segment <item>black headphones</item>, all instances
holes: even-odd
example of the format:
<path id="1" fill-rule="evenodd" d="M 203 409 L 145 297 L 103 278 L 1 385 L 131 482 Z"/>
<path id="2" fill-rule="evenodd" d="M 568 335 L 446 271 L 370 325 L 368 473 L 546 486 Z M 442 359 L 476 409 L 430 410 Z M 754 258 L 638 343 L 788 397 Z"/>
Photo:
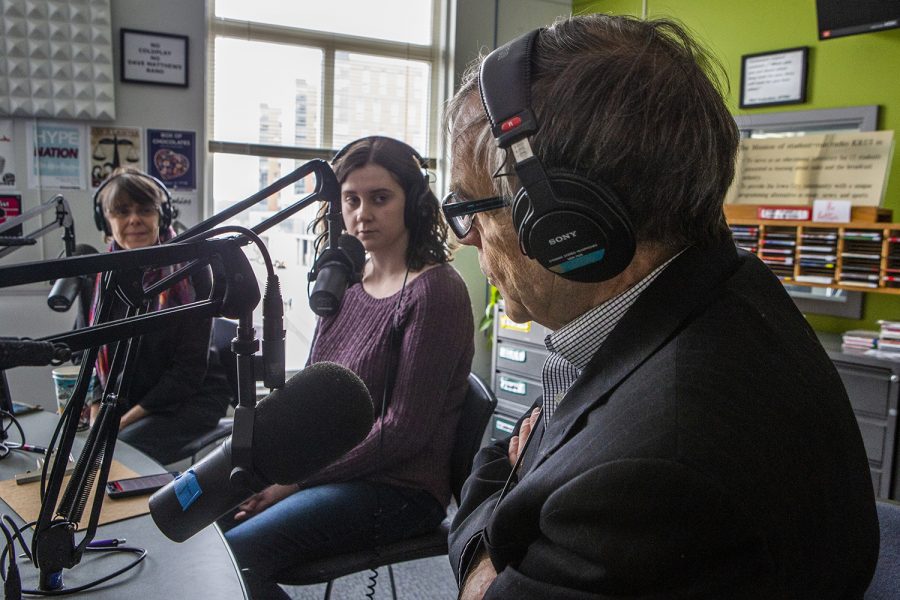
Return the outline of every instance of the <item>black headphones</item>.
<path id="1" fill-rule="evenodd" d="M 420 155 L 416 150 L 404 142 L 390 137 L 375 135 L 354 140 L 337 151 L 332 160 L 332 164 L 345 156 L 350 148 L 361 142 L 368 142 L 372 144 L 376 142 L 382 142 L 396 146 L 400 152 L 411 156 L 417 163 L 419 168 L 422 170 L 424 187 L 421 193 L 426 193 L 429 189 L 430 180 L 427 171 L 427 160 Z M 407 229 L 413 229 L 418 220 L 417 209 L 419 202 L 419 198 L 411 199 L 407 197 L 404 209 L 404 223 Z"/>
<path id="2" fill-rule="evenodd" d="M 173 205 L 171 194 L 164 184 L 158 179 L 148 174 L 136 171 L 129 171 L 111 176 L 102 182 L 93 195 L 93 203 L 94 219 L 97 229 L 103 232 L 108 236 L 112 235 L 111 230 L 104 214 L 104 210 L 100 198 L 101 193 L 112 181 L 125 175 L 133 175 L 145 178 L 150 181 L 163 192 L 164 199 L 160 206 L 160 231 L 165 231 L 172 223 L 178 215 L 178 211 Z"/>
<path id="3" fill-rule="evenodd" d="M 541 161 L 533 154 L 529 137 L 539 131 L 539 125 L 530 107 L 531 89 L 531 53 L 540 28 L 517 38 L 490 53 L 483 61 L 479 76 L 481 99 L 499 148 L 512 150 L 515 172 L 522 186 L 512 201 L 512 216 L 522 252 L 556 274 L 573 281 L 594 282 L 608 280 L 622 272 L 632 260 L 635 250 L 635 238 L 629 218 L 616 192 L 606 184 L 569 171 L 545 171 Z"/>

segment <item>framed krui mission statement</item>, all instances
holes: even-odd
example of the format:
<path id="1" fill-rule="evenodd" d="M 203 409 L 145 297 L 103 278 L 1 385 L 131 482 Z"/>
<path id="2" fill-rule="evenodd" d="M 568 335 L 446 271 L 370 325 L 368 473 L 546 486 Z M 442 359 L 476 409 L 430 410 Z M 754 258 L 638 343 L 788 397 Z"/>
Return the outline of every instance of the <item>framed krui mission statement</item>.
<path id="1" fill-rule="evenodd" d="M 181 35 L 126 29 L 121 29 L 121 81 L 132 83 L 143 83 L 184 87 L 188 87 L 188 37 Z"/>

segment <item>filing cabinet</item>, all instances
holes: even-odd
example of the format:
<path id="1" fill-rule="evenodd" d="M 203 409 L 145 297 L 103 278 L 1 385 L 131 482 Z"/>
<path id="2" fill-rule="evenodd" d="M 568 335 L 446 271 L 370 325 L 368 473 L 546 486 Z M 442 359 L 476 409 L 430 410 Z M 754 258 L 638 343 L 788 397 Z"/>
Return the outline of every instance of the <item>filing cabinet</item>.
<path id="1" fill-rule="evenodd" d="M 895 499 L 900 498 L 900 477 L 898 473 L 897 413 L 900 394 L 900 362 L 861 354 L 849 353 L 841 351 L 839 335 L 819 334 L 820 338 L 834 364 L 846 388 L 863 440 L 868 459 L 874 490 L 877 497 Z"/>
<path id="2" fill-rule="evenodd" d="M 509 436 L 518 420 L 534 403 L 542 393 L 541 370 L 548 353 L 544 345 L 544 338 L 551 330 L 532 322 L 521 324 L 513 322 L 507 317 L 501 300 L 495 308 L 494 319 L 494 342 L 492 354 L 492 388 L 499 401 L 486 435 L 486 442 L 495 441 Z"/>
<path id="3" fill-rule="evenodd" d="M 900 499 L 900 461 L 898 457 L 898 439 L 897 420 L 900 395 L 900 362 L 877 357 L 842 352 L 839 335 L 820 333 L 819 338 L 836 368 L 846 388 L 866 448 L 875 496 L 881 498 Z M 541 370 L 548 353 L 543 340 L 551 331 L 535 323 L 518 324 L 508 320 L 501 302 L 495 309 L 494 332 L 494 346 L 492 356 L 492 387 L 498 399 L 498 405 L 485 437 L 486 443 L 508 437 L 519 419 L 531 406 L 541 393 Z"/>

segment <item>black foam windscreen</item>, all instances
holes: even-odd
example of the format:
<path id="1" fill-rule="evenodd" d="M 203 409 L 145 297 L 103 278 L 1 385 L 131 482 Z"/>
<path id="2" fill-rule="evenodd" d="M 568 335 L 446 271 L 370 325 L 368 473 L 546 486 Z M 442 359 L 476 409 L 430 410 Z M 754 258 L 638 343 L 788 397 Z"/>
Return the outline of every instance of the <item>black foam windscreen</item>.
<path id="1" fill-rule="evenodd" d="M 253 439 L 253 470 L 267 482 L 285 484 L 295 482 L 319 470 L 358 444 L 369 433 L 374 421 L 374 410 L 368 390 L 362 380 L 350 370 L 333 363 L 324 362 L 311 365 L 290 378 L 282 389 L 274 391 L 257 405 Z"/>
<path id="2" fill-rule="evenodd" d="M 89 276 L 74 276 L 76 277 L 62 278 L 58 279 L 53 285 L 47 299 L 48 306 L 53 310 L 59 312 L 64 312 L 70 309 L 75 300 L 81 293 L 84 297 L 90 292 L 89 288 L 91 279 Z M 72 255 L 73 256 L 80 256 L 92 254 L 97 254 L 98 250 L 92 246 L 87 244 L 77 244 Z M 81 292 L 88 292 L 84 294 Z"/>
<path id="3" fill-rule="evenodd" d="M 153 495 L 149 502 L 151 516 L 162 533 L 174 541 L 182 542 L 214 522 L 264 486 L 276 483 L 287 484 L 299 482 L 336 460 L 365 439 L 374 422 L 374 410 L 368 390 L 360 378 L 351 371 L 334 363 L 323 362 L 311 365 L 288 380 L 283 388 L 273 392 L 256 406 L 253 426 L 251 479 L 256 482 L 257 490 L 233 481 L 232 438 L 227 438 L 220 447 Z"/>
<path id="4" fill-rule="evenodd" d="M 365 248 L 358 238 L 348 233 L 343 233 L 338 240 L 338 247 L 345 251 L 347 255 L 350 259 L 353 266 L 353 272 L 356 274 L 361 274 L 365 265 Z"/>

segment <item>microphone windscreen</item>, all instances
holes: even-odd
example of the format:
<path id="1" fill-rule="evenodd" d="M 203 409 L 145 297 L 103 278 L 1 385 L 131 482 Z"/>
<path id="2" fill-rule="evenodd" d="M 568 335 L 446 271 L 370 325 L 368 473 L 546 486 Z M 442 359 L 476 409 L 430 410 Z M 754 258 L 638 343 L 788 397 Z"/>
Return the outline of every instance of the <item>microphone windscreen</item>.
<path id="1" fill-rule="evenodd" d="M 252 479 L 258 485 L 297 483 L 336 460 L 363 440 L 370 430 L 374 420 L 372 401 L 364 384 L 354 373 L 336 364 L 324 362 L 311 365 L 287 381 L 284 388 L 275 391 L 257 405 L 252 444 Z M 150 514 L 162 533 L 176 542 L 182 542 L 217 520 L 253 494 L 253 489 L 233 480 L 232 438 L 228 437 L 221 445 L 182 475 L 153 494 L 149 501 Z"/>
<path id="2" fill-rule="evenodd" d="M 365 264 L 365 248 L 358 238 L 348 233 L 343 233 L 338 240 L 338 247 L 345 251 L 345 252 L 350 259 L 353 266 L 353 272 L 359 274 L 363 271 Z"/>
<path id="3" fill-rule="evenodd" d="M 56 279 L 48 295 L 47 302 L 49 307 L 53 310 L 59 312 L 63 312 L 68 311 L 85 284 L 87 280 L 84 276 L 76 276 L 72 277 Z M 98 254 L 98 250 L 87 244 L 77 244 L 74 249 L 72 256 L 82 256 L 92 254 Z"/>
<path id="4" fill-rule="evenodd" d="M 361 379 L 349 369 L 329 362 L 311 364 L 289 379 L 282 388 L 274 391 L 257 405 L 254 426 L 253 445 L 253 466 L 255 473 L 268 482 L 285 484 L 294 483 L 312 474 L 331 463 L 361 442 L 369 432 L 374 422 L 373 404 L 367 388 Z"/>

